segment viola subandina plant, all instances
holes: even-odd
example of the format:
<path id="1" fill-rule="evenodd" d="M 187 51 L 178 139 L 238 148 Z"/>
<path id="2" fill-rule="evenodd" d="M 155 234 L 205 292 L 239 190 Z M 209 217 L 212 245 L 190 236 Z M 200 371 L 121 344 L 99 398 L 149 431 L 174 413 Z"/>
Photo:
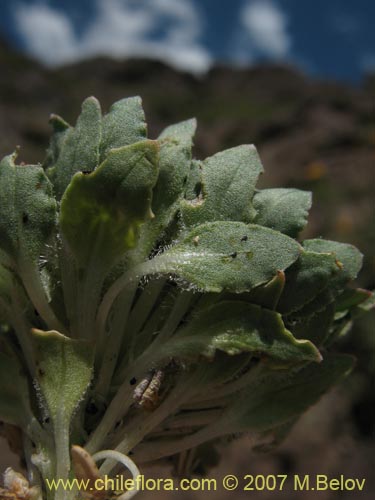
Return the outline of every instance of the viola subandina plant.
<path id="1" fill-rule="evenodd" d="M 75 127 L 52 114 L 53 135 L 43 165 L 16 164 L 16 152 L 0 162 L 0 417 L 3 433 L 22 458 L 28 472 L 5 471 L 4 491 L 16 498 L 68 500 L 86 492 L 47 489 L 46 479 L 95 478 L 115 472 L 122 462 L 136 477 L 139 466 L 169 459 L 179 474 L 202 473 L 212 460 L 216 444 L 235 435 L 250 434 L 255 448 L 271 448 L 283 439 L 299 416 L 353 368 L 353 358 L 332 351 L 334 341 L 349 331 L 353 318 L 371 308 L 374 297 L 367 291 L 347 287 L 361 268 L 362 254 L 351 245 L 320 239 L 298 241 L 298 234 L 306 224 L 311 202 L 311 193 L 295 189 L 256 189 L 256 182 L 263 169 L 254 146 L 240 145 L 201 161 L 192 159 L 192 139 L 197 123 L 192 119 L 166 128 L 156 141 L 148 139 L 140 97 L 128 98 L 115 103 L 104 117 L 95 97 L 86 99 Z M 130 498 L 136 491 L 126 491 L 119 498 Z M 97 491 L 95 498 L 108 497 Z"/>

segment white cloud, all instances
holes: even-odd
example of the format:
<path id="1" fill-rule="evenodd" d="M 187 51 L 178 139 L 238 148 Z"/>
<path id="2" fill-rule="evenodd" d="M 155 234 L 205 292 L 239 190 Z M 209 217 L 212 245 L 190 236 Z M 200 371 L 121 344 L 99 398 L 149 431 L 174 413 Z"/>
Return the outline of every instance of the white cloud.
<path id="1" fill-rule="evenodd" d="M 69 60 L 74 53 L 75 45 L 75 36 L 73 28 L 70 21 L 67 16 L 43 4 L 37 5 L 31 5 L 21 4 L 17 6 L 15 13 L 17 25 L 22 36 L 27 45 L 27 49 L 29 53 L 39 58 L 48 65 L 52 65 L 58 61 Z"/>
<path id="2" fill-rule="evenodd" d="M 198 73 L 206 71 L 211 66 L 211 56 L 199 41 L 202 31 L 202 23 L 199 15 L 190 0 L 140 0 L 136 2 L 129 0 L 96 0 L 97 13 L 84 31 L 79 36 L 75 33 L 72 22 L 63 12 L 43 4 L 17 4 L 14 13 L 18 29 L 26 44 L 29 52 L 47 65 L 59 65 L 79 60 L 83 58 L 98 55 L 107 55 L 120 58 L 128 56 L 150 57 L 164 60 L 177 68 Z M 161 32 L 158 37 L 152 36 L 156 29 Z"/>
<path id="3" fill-rule="evenodd" d="M 241 38 L 240 43 L 237 43 L 237 49 L 239 53 L 249 51 L 273 58 L 285 58 L 289 54 L 292 42 L 291 37 L 288 31 L 288 20 L 286 15 L 275 3 L 270 0 L 257 0 L 253 1 L 249 0 L 244 6 L 240 14 L 240 22 L 245 32 Z M 239 47 L 242 43 L 243 47 Z"/>

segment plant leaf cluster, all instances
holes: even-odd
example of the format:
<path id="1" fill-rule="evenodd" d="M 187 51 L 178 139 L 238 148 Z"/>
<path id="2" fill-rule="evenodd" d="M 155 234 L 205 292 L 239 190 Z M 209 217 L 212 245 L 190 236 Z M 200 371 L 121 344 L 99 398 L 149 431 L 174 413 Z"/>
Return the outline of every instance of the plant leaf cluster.
<path id="1" fill-rule="evenodd" d="M 54 114 L 51 118 L 53 133 L 43 165 L 17 165 L 15 152 L 0 162 L 0 318 L 2 322 L 0 377 L 0 420 L 20 427 L 26 439 L 37 445 L 28 463 L 44 477 L 67 477 L 71 474 L 70 445 L 84 446 L 90 454 L 106 448 L 132 454 L 141 462 L 149 462 L 202 446 L 208 441 L 244 432 L 252 432 L 259 442 L 277 443 L 299 416 L 351 370 L 352 357 L 329 352 L 334 341 L 349 330 L 354 317 L 372 307 L 373 297 L 369 292 L 347 287 L 361 269 L 362 256 L 354 246 L 321 239 L 299 241 L 299 234 L 306 224 L 311 203 L 311 193 L 294 189 L 256 189 L 263 167 L 254 146 L 242 144 L 199 162 L 191 157 L 196 120 L 189 120 L 167 127 L 156 140 L 149 140 L 140 98 L 128 98 L 115 103 L 104 116 L 96 99 L 91 97 L 84 102 L 75 128 Z M 111 469 L 106 461 L 101 470 Z"/>

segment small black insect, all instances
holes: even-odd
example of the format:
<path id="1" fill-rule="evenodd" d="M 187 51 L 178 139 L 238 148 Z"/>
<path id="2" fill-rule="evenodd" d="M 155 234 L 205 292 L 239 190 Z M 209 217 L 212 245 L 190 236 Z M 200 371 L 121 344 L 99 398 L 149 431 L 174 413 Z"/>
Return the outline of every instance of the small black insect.
<path id="1" fill-rule="evenodd" d="M 247 235 L 243 235 L 245 236 L 242 236 L 241 241 L 243 242 L 248 240 L 248 236 Z"/>
<path id="2" fill-rule="evenodd" d="M 232 253 L 229 255 L 233 258 L 236 258 L 237 256 L 237 252 L 236 251 Z"/>

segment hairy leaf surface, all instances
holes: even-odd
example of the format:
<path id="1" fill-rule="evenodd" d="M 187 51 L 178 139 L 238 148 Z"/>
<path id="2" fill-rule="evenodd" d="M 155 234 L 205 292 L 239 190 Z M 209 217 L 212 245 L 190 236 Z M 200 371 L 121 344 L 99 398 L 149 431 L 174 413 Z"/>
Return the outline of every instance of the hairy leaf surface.
<path id="1" fill-rule="evenodd" d="M 305 227 L 312 202 L 312 196 L 310 192 L 289 188 L 274 188 L 262 190 L 256 193 L 254 197 L 253 203 L 257 213 L 254 222 L 260 225 L 272 228 L 295 238 L 301 230 Z"/>
<path id="2" fill-rule="evenodd" d="M 180 242 L 155 259 L 155 270 L 159 272 L 175 273 L 201 289 L 207 291 L 219 292 L 224 289 L 238 293 L 250 290 L 255 287 L 270 280 L 279 270 L 283 270 L 290 266 L 299 256 L 301 248 L 296 241 L 278 232 L 255 225 L 249 225 L 239 222 L 222 221 L 203 224 L 195 228 Z"/>

